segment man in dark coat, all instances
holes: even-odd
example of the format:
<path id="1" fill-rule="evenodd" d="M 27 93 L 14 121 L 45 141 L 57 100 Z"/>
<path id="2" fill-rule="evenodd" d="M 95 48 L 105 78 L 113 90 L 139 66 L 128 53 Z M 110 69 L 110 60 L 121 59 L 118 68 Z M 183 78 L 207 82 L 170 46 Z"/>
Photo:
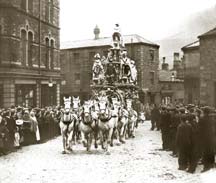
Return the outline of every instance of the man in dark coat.
<path id="1" fill-rule="evenodd" d="M 167 107 L 162 107 L 161 117 L 160 128 L 161 126 L 162 139 L 162 143 L 163 141 L 162 146 L 163 150 L 169 150 L 170 146 L 169 148 L 169 133 L 170 121 L 171 123 L 170 119 L 170 115 L 166 108 Z"/>
<path id="2" fill-rule="evenodd" d="M 151 129 L 152 130 L 156 129 L 155 128 L 156 126 L 158 131 L 160 128 L 159 121 L 160 123 L 160 113 L 159 109 L 156 104 L 154 104 L 153 109 L 151 111 L 151 126 L 152 124 Z"/>
<path id="3" fill-rule="evenodd" d="M 171 148 L 171 149 L 173 153 L 172 155 L 175 156 L 177 155 L 176 140 L 176 136 L 178 125 L 180 124 L 181 120 L 180 114 L 178 109 L 176 108 L 175 108 L 171 117 L 170 132 L 170 138 L 171 144 L 170 142 Z"/>
<path id="4" fill-rule="evenodd" d="M 214 167 L 215 159 L 214 150 L 215 146 L 214 137 L 215 139 L 214 134 L 215 136 L 213 121 L 209 115 L 211 110 L 210 107 L 205 107 L 203 108 L 204 116 L 200 119 L 199 124 L 199 133 L 202 147 L 203 157 L 203 162 L 204 166 L 203 171 L 206 171 Z"/>
<path id="5" fill-rule="evenodd" d="M 188 167 L 191 156 L 191 152 L 192 136 L 192 127 L 188 122 L 188 117 L 186 114 L 182 114 L 181 118 L 181 122 L 178 127 L 177 130 L 176 139 L 176 143 L 178 150 L 179 154 L 178 158 L 179 170 L 184 170 Z"/>

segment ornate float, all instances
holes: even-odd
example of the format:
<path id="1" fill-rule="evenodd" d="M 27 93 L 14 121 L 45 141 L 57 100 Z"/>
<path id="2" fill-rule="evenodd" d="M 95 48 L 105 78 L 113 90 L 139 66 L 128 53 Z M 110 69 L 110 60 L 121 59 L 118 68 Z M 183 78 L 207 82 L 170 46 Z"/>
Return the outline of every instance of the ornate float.
<path id="1" fill-rule="evenodd" d="M 97 99 L 102 96 L 107 96 L 110 102 L 112 98 L 117 98 L 124 106 L 127 99 L 134 99 L 138 98 L 137 74 L 136 62 L 128 57 L 126 47 L 125 47 L 123 38 L 120 32 L 119 24 L 116 24 L 112 36 L 111 48 L 108 50 L 108 54 L 106 58 L 106 56 L 101 56 L 98 52 L 94 57 L 94 63 L 92 69 L 92 83 L 91 87 L 92 91 L 92 98 Z"/>

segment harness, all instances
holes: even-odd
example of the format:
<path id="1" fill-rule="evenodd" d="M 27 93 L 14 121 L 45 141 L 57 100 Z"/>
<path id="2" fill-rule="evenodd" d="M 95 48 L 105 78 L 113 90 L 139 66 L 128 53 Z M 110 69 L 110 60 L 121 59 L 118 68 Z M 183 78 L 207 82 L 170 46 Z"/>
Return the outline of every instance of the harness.
<path id="1" fill-rule="evenodd" d="M 70 113 L 68 114 L 63 114 L 63 118 L 62 122 L 67 125 L 71 124 L 73 119 L 72 115 Z"/>

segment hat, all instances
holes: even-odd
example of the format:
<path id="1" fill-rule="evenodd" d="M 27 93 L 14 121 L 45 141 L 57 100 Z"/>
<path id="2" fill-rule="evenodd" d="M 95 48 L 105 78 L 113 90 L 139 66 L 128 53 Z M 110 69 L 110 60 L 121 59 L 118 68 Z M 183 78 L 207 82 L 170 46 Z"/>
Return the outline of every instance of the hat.
<path id="1" fill-rule="evenodd" d="M 99 53 L 98 53 L 96 54 L 95 54 L 94 58 L 96 59 L 100 59 L 101 58 Z"/>
<path id="2" fill-rule="evenodd" d="M 204 113 L 209 114 L 211 111 L 212 110 L 211 107 L 207 106 L 206 106 L 202 108 Z"/>

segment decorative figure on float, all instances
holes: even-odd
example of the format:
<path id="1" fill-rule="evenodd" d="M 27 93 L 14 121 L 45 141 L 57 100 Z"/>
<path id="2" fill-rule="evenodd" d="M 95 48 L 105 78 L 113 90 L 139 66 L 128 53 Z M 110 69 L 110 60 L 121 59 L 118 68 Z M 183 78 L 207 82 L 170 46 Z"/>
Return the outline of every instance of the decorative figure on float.
<path id="1" fill-rule="evenodd" d="M 105 72 L 106 80 L 108 83 L 109 84 L 113 84 L 115 82 L 116 78 L 116 71 L 114 66 L 112 62 L 109 62 L 107 65 L 106 74 Z"/>
<path id="2" fill-rule="evenodd" d="M 131 60 L 130 63 L 129 68 L 130 66 L 130 78 L 129 82 L 135 84 L 137 83 L 137 70 L 135 65 L 135 61 Z"/>
<path id="3" fill-rule="evenodd" d="M 127 52 L 125 49 L 122 53 L 120 63 L 121 61 L 121 68 L 122 76 L 121 76 L 124 83 L 128 83 L 129 78 L 131 74 L 130 69 L 130 65 L 129 67 L 130 63 L 130 60 L 127 56 Z"/>
<path id="4" fill-rule="evenodd" d="M 93 68 L 92 66 L 93 76 L 93 82 L 96 84 L 102 84 L 102 83 L 104 79 L 104 69 L 100 59 L 100 55 L 98 52 L 94 57 L 95 60 L 94 61 Z"/>

